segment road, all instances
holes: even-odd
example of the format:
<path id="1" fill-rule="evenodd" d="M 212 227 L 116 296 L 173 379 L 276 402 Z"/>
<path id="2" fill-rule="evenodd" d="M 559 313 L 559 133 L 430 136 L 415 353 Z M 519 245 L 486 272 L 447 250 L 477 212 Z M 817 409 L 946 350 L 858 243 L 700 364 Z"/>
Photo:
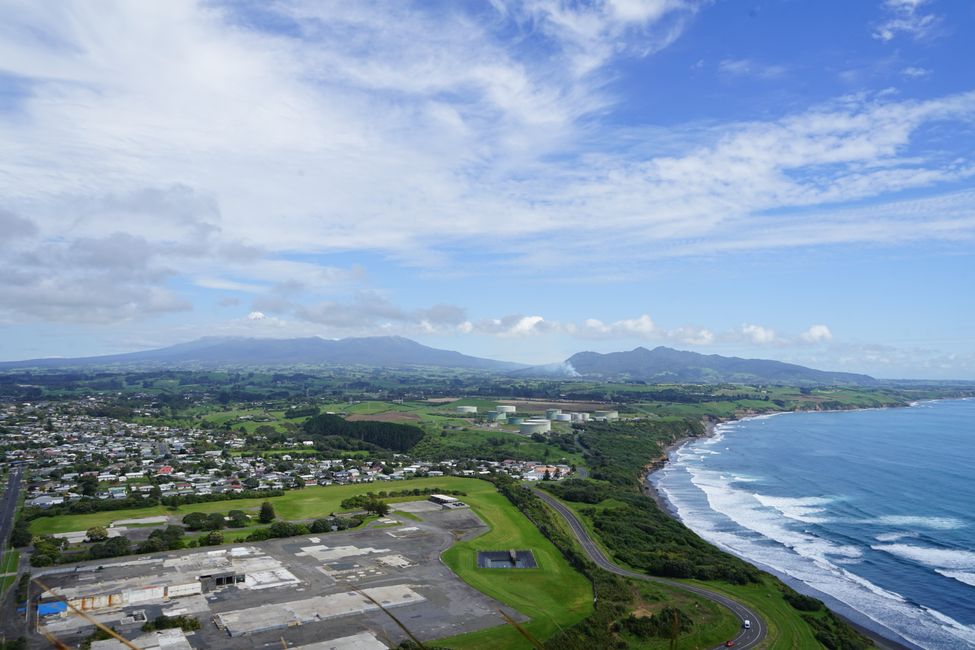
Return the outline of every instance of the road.
<path id="1" fill-rule="evenodd" d="M 733 638 L 735 648 L 748 649 L 757 647 L 766 637 L 767 627 L 763 619 L 754 611 L 737 601 L 720 593 L 699 586 L 682 583 L 677 581 L 639 573 L 622 568 L 608 559 L 600 548 L 593 540 L 584 526 L 573 511 L 552 496 L 534 487 L 533 492 L 563 517 L 578 540 L 587 556 L 597 565 L 607 571 L 624 577 L 662 584 L 693 593 L 725 607 L 731 611 L 743 622 L 737 636 Z M 744 620 L 750 621 L 750 629 L 744 629 Z M 725 647 L 723 643 L 714 650 Z"/>
<path id="2" fill-rule="evenodd" d="M 6 550 L 8 540 L 11 533 L 20 489 L 22 467 L 18 466 L 10 469 L 7 487 L 0 501 L 0 552 Z"/>

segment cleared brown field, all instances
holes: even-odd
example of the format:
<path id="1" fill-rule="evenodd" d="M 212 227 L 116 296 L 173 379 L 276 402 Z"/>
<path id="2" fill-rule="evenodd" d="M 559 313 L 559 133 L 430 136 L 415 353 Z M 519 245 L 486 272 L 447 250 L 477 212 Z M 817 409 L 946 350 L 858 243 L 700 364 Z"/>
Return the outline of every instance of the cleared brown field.
<path id="1" fill-rule="evenodd" d="M 344 418 L 348 421 L 369 421 L 394 422 L 399 422 L 418 421 L 420 418 L 416 414 L 404 412 L 385 412 L 374 414 L 354 414 Z"/>
<path id="2" fill-rule="evenodd" d="M 588 402 L 566 401 L 551 400 L 545 401 L 523 400 L 501 400 L 497 404 L 506 405 L 512 405 L 517 407 L 518 411 L 543 411 L 550 408 L 557 408 L 566 411 L 589 411 L 600 410 L 614 406 L 609 402 Z"/>

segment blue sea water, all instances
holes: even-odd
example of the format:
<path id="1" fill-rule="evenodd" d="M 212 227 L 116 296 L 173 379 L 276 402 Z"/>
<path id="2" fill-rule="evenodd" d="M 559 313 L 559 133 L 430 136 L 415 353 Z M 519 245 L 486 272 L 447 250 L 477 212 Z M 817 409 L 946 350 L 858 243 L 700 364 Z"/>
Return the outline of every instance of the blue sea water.
<path id="1" fill-rule="evenodd" d="M 719 426 L 714 437 L 693 442 L 672 453 L 669 463 L 649 479 L 685 524 L 709 541 L 776 574 L 801 591 L 818 596 L 843 615 L 910 647 L 938 650 L 975 649 L 975 400 L 922 402 L 908 408 L 785 414 L 748 419 Z"/>

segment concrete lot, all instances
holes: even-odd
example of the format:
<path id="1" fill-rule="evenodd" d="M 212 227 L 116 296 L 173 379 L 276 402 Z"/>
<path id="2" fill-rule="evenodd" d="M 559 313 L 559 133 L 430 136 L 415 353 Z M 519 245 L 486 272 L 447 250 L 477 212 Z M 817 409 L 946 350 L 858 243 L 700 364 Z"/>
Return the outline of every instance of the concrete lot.
<path id="1" fill-rule="evenodd" d="M 469 509 L 452 510 L 408 505 L 423 521 L 391 515 L 388 521 L 357 531 L 312 535 L 251 544 L 232 545 L 62 567 L 37 575 L 52 595 L 91 607 L 89 614 L 148 647 L 171 648 L 281 648 L 281 639 L 294 648 L 364 650 L 394 646 L 407 636 L 366 594 L 393 614 L 421 640 L 431 640 L 502 624 L 499 608 L 517 620 L 525 617 L 467 586 L 439 561 L 439 554 L 457 540 L 482 532 L 483 525 Z M 203 625 L 201 630 L 185 635 L 144 635 L 140 625 L 163 613 L 195 615 Z M 42 628 L 74 646 L 92 631 L 91 623 L 70 613 L 41 620 Z M 229 586 L 213 586 L 214 579 L 199 581 L 206 576 L 244 576 L 243 582 L 228 578 Z M 32 639 L 31 647 L 46 648 L 50 644 L 39 636 Z M 119 646 L 113 640 L 96 650 L 110 650 Z"/>

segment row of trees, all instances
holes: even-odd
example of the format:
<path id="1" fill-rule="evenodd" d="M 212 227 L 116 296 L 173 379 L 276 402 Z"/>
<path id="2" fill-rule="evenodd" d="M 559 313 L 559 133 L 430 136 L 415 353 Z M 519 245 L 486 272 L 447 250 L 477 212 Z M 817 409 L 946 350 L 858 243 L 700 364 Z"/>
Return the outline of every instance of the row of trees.
<path id="1" fill-rule="evenodd" d="M 217 512 L 212 513 L 192 512 L 182 517 L 182 522 L 189 531 L 218 531 L 224 528 L 243 528 L 250 524 L 251 518 L 247 513 L 241 510 L 232 510 L 225 514 Z M 273 506 L 270 502 L 264 501 L 261 506 L 258 516 L 259 523 L 271 523 L 276 517 Z"/>

